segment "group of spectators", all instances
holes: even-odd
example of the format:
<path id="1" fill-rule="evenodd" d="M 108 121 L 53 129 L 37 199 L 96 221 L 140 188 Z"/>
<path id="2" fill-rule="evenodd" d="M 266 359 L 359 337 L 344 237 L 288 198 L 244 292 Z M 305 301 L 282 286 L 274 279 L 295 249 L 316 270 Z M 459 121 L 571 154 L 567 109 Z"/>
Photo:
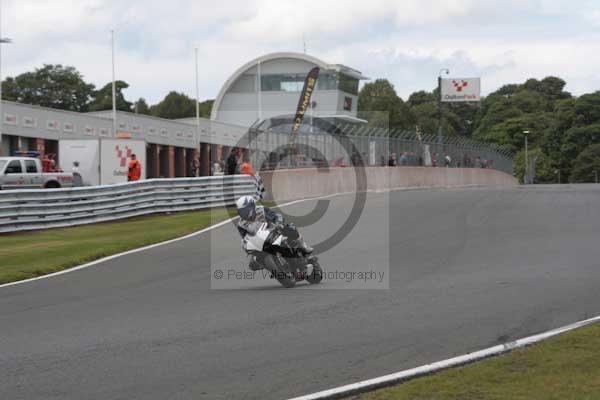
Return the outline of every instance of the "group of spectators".
<path id="1" fill-rule="evenodd" d="M 480 156 L 476 156 L 474 161 L 469 154 L 465 153 L 462 158 L 454 160 L 449 154 L 440 155 L 439 153 L 435 153 L 431 156 L 430 165 L 428 166 L 437 167 L 450 167 L 481 168 L 492 168 L 494 164 L 493 160 L 482 159 Z M 391 153 L 386 162 L 385 156 L 381 155 L 380 164 L 382 166 L 427 166 L 422 156 L 411 152 L 403 152 L 398 159 L 396 152 Z"/>
<path id="2" fill-rule="evenodd" d="M 214 163 L 213 168 L 212 175 L 246 175 L 251 176 L 254 178 L 256 185 L 256 198 L 262 201 L 265 191 L 262 179 L 258 173 L 256 173 L 252 165 L 247 151 L 236 148 L 232 148 L 229 155 L 226 160 L 222 160 Z"/>
<path id="3" fill-rule="evenodd" d="M 256 176 L 256 172 L 255 172 L 248 155 L 245 151 L 241 151 L 237 148 L 232 148 L 227 158 L 223 160 L 216 161 L 213 165 L 212 175 L 234 175 L 239 174 Z"/>
<path id="4" fill-rule="evenodd" d="M 470 154 L 464 153 L 462 158 L 454 159 L 448 154 L 435 153 L 430 156 L 430 160 L 426 163 L 422 155 L 419 155 L 413 152 L 402 152 L 399 157 L 393 151 L 386 160 L 385 155 L 381 155 L 379 162 L 380 166 L 416 166 L 480 168 L 493 168 L 494 164 L 494 159 L 489 160 L 482 158 L 478 155 L 473 159 Z M 257 175 L 253 167 L 246 151 L 236 148 L 232 148 L 230 154 L 224 159 L 214 162 L 211 175 L 230 175 L 241 174 L 255 176 Z M 336 167 L 359 166 L 369 166 L 369 159 L 365 153 L 354 152 L 350 157 L 350 163 L 347 163 L 344 156 L 340 156 L 329 162 L 330 166 Z M 311 160 L 313 165 L 319 165 L 319 160 Z"/>
<path id="5" fill-rule="evenodd" d="M 424 165 L 423 157 L 418 156 L 414 153 L 410 152 L 402 152 L 398 159 L 396 152 L 391 153 L 386 162 L 385 158 L 382 154 L 380 161 L 380 166 L 420 166 Z"/>
<path id="6" fill-rule="evenodd" d="M 245 174 L 254 176 L 256 175 L 248 156 L 247 156 L 246 152 L 236 148 L 232 148 L 230 154 L 225 158 L 214 162 L 211 166 L 211 175 L 216 176 L 228 175 Z M 201 175 L 200 170 L 200 163 L 197 157 L 196 159 L 191 160 L 188 166 L 188 176 L 192 177 Z"/>

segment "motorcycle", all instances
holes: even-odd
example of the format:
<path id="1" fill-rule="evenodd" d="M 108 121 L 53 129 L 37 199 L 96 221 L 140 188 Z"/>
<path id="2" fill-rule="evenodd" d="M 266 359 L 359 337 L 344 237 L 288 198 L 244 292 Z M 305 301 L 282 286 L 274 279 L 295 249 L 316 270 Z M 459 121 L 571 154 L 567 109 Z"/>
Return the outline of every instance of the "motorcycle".
<path id="1" fill-rule="evenodd" d="M 271 273 L 271 277 L 278 280 L 285 288 L 293 288 L 297 282 L 305 280 L 311 284 L 317 284 L 321 282 L 323 277 L 323 272 L 316 256 L 304 253 L 302 245 L 302 238 L 297 230 L 293 227 L 267 222 L 256 222 L 260 225 L 253 236 L 247 235 L 242 240 L 242 247 L 247 254 L 253 258 L 251 269 L 256 270 L 265 269 Z"/>

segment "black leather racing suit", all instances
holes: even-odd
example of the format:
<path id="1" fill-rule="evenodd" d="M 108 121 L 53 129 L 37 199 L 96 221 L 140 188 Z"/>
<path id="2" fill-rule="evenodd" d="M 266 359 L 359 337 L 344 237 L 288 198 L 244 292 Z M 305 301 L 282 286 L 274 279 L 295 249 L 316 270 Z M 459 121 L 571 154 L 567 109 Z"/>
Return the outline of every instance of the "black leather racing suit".
<path id="1" fill-rule="evenodd" d="M 255 235 L 262 224 L 266 222 L 277 224 L 283 226 L 283 234 L 289 238 L 294 239 L 300 238 L 300 234 L 294 224 L 285 224 L 284 219 L 282 215 L 262 206 L 256 206 L 256 218 L 252 221 L 240 219 L 237 226 L 238 230 L 243 240 L 247 235 L 251 236 Z M 312 253 L 313 249 L 307 245 L 305 241 L 302 238 L 298 243 L 307 255 L 308 254 Z M 261 268 L 253 257 L 251 257 L 249 268 L 255 270 Z"/>

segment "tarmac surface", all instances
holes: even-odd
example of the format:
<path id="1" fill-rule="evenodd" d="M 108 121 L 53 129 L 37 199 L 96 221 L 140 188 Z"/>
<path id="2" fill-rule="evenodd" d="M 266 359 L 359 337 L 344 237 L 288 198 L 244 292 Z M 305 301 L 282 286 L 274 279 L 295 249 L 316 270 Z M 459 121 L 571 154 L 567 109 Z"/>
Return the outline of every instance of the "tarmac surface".
<path id="1" fill-rule="evenodd" d="M 499 189 L 416 190 L 369 194 L 358 223 L 341 242 L 319 256 L 328 277 L 319 285 L 299 284 L 295 289 L 285 289 L 271 279 L 243 276 L 247 264 L 235 227 L 229 223 L 208 233 L 119 258 L 67 274 L 0 289 L 0 399 L 283 399 L 383 375 L 516 339 L 600 314 L 600 185 L 568 185 Z M 312 245 L 327 238 L 347 219 L 354 198 L 351 194 L 331 198 L 328 210 L 319 222 L 300 229 Z M 300 215 L 313 208 L 314 200 L 283 208 L 289 214 Z"/>

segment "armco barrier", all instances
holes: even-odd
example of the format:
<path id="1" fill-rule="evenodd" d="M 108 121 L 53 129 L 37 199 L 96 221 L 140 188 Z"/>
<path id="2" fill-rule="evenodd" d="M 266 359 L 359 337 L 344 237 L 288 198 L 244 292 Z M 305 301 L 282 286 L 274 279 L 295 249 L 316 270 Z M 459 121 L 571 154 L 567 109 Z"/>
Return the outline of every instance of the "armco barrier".
<path id="1" fill-rule="evenodd" d="M 232 205 L 239 196 L 256 193 L 256 186 L 254 178 L 247 176 L 235 176 L 194 178 L 154 179 L 115 185 L 48 190 L 14 190 L 0 191 L 0 233 L 70 226 L 108 221 L 154 213 L 181 211 Z"/>
<path id="2" fill-rule="evenodd" d="M 433 187 L 490 186 L 512 187 L 517 185 L 518 181 L 513 176 L 497 170 L 476 168 L 446 168 L 424 167 L 365 167 L 366 190 L 379 191 L 390 189 L 425 187 Z M 357 191 L 357 180 L 354 168 L 306 169 L 266 171 L 261 173 L 266 189 L 265 200 L 272 200 L 281 201 L 353 192 Z"/>

